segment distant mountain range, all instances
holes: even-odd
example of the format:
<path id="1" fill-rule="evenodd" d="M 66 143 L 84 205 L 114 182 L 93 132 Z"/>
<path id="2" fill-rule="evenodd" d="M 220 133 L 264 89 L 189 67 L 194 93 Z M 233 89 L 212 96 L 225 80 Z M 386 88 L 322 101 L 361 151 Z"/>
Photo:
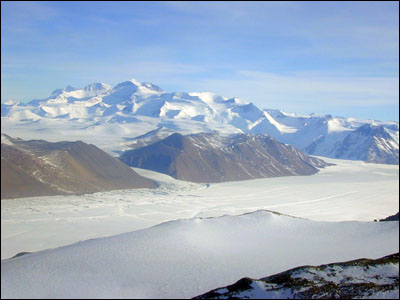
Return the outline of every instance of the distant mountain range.
<path id="1" fill-rule="evenodd" d="M 210 133 L 201 133 L 183 136 L 177 132 L 159 141 L 137 149 L 126 151 L 120 156 L 121 161 L 133 167 L 148 169 L 170 175 L 178 179 L 196 182 L 219 182 L 269 177 L 296 175 L 309 175 L 318 172 L 318 168 L 322 168 L 328 165 L 323 160 L 310 157 L 290 145 L 283 144 L 268 136 L 259 134 L 235 134 L 227 136 L 222 136 L 216 132 Z M 135 141 L 141 141 L 149 138 L 149 135 Z M 153 133 L 158 136 L 159 131 Z"/>
<path id="2" fill-rule="evenodd" d="M 36 135 L 40 135 L 40 128 L 48 128 L 56 124 L 47 120 L 53 120 L 60 124 L 67 124 L 61 129 L 64 134 L 72 128 L 82 130 L 74 131 L 74 137 L 79 131 L 81 138 L 91 138 L 94 131 L 102 135 L 109 131 L 109 135 L 115 138 L 119 137 L 119 143 L 124 142 L 135 136 L 139 136 L 163 126 L 181 133 L 197 133 L 202 131 L 211 132 L 215 130 L 226 133 L 242 133 L 267 134 L 281 142 L 293 145 L 308 154 L 337 158 L 363 160 L 369 162 L 393 164 L 399 164 L 399 122 L 384 122 L 372 120 L 358 120 L 351 118 L 310 115 L 303 116 L 270 109 L 261 109 L 254 105 L 238 98 L 228 98 L 208 92 L 196 93 L 166 92 L 154 84 L 140 82 L 133 79 L 118 84 L 114 87 L 101 83 L 93 83 L 81 89 L 70 87 L 55 90 L 48 98 L 33 100 L 26 104 L 10 101 L 1 104 L 2 119 L 6 122 L 5 129 L 22 124 L 27 128 L 26 124 L 34 125 Z M 115 126 L 112 131 L 109 126 Z"/>
<path id="3" fill-rule="evenodd" d="M 370 259 L 360 259 L 344 262 L 318 266 L 308 266 L 298 267 L 281 273 L 256 280 L 249 278 L 243 278 L 231 285 L 213 290 L 207 293 L 193 298 L 194 299 L 339 299 L 370 298 L 393 299 L 398 298 L 399 292 L 399 274 L 398 270 L 399 264 L 399 254 L 397 253 L 376 260 Z"/>
<path id="4" fill-rule="evenodd" d="M 43 140 L 33 140 L 25 141 L 2 134 L 1 139 L 1 199 L 66 194 L 89 193 L 110 190 L 136 188 L 149 188 L 156 187 L 155 183 L 140 176 L 129 167 L 93 145 L 89 145 L 80 141 L 51 143 Z"/>

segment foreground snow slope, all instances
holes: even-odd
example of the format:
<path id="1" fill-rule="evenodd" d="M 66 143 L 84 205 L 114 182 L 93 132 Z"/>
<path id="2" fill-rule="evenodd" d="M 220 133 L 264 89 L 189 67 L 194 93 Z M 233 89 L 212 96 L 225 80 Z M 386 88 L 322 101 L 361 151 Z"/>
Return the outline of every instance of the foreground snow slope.
<path id="1" fill-rule="evenodd" d="M 53 298 L 114 298 L 187 298 L 196 296 L 217 287 L 229 284 L 245 276 L 257 278 L 283 271 L 296 266 L 308 264 L 321 264 L 337 261 L 343 261 L 362 257 L 377 258 L 399 251 L 399 222 L 319 222 L 279 215 L 265 211 L 258 211 L 253 213 L 237 216 L 226 216 L 208 219 L 195 219 L 172 221 L 147 229 L 102 239 L 90 240 L 59 248 L 26 255 L 4 261 L 1 265 L 1 298 Z"/>
<path id="2" fill-rule="evenodd" d="M 360 162 L 328 159 L 327 161 L 337 165 L 323 168 L 317 174 L 310 176 L 296 176 L 261 179 L 205 185 L 176 180 L 166 175 L 146 170 L 134 168 L 136 172 L 142 176 L 157 181 L 161 186 L 156 189 L 141 189 L 106 192 L 77 196 L 58 196 L 3 200 L 1 204 L 1 259 L 9 258 L 20 252 L 41 250 L 57 247 L 92 238 L 103 237 L 145 228 L 167 221 L 184 218 L 221 216 L 225 214 L 236 215 L 261 209 L 273 210 L 282 213 L 318 221 L 347 221 L 351 220 L 368 221 L 384 218 L 399 212 L 399 166 L 374 164 Z"/>

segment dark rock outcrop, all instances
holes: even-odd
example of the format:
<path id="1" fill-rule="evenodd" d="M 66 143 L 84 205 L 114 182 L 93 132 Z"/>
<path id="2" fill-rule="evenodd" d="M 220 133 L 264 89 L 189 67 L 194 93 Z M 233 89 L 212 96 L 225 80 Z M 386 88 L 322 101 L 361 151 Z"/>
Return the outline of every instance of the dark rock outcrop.
<path id="1" fill-rule="evenodd" d="M 213 290 L 192 299 L 342 299 L 365 298 L 380 298 L 382 297 L 390 299 L 398 298 L 399 290 L 399 275 L 398 270 L 399 258 L 399 254 L 397 253 L 376 260 L 368 259 L 361 259 L 344 262 L 318 266 L 304 266 L 292 269 L 281 273 L 256 280 L 249 278 L 243 278 L 231 285 Z"/>
<path id="2" fill-rule="evenodd" d="M 394 215 L 389 216 L 383 219 L 378 220 L 381 222 L 384 221 L 399 221 L 399 212 Z"/>

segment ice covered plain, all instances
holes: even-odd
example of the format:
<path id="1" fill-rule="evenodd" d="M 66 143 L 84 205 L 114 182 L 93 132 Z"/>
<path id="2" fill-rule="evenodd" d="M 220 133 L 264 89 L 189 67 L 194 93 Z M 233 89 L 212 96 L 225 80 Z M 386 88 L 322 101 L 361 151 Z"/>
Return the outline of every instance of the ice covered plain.
<path id="1" fill-rule="evenodd" d="M 247 181 L 212 184 L 196 184 L 176 180 L 168 176 L 145 170 L 136 169 L 140 174 L 158 181 L 160 186 L 157 190 L 126 190 L 78 196 L 58 196 L 2 200 L 2 260 L 21 252 L 42 251 L 2 261 L 2 298 L 176 298 L 189 298 L 232 283 L 243 277 L 260 278 L 302 265 L 316 265 L 365 257 L 374 259 L 399 251 L 399 222 L 371 222 L 376 218 L 383 218 L 398 211 L 399 177 L 398 166 L 328 159 L 337 165 L 324 168 L 317 175 L 260 179 Z M 273 214 L 260 209 L 272 210 L 308 220 Z"/>
<path id="2" fill-rule="evenodd" d="M 16 200 L 1 200 L 1 259 L 9 258 L 20 252 L 28 252 L 57 247 L 88 239 L 107 236 L 146 228 L 167 221 L 179 219 L 228 215 L 235 215 L 265 209 L 317 221 L 371 221 L 391 215 L 398 211 L 399 182 L 399 167 L 394 165 L 374 164 L 355 161 L 328 159 L 323 158 L 328 161 L 337 164 L 320 170 L 316 175 L 259 179 L 246 181 L 221 183 L 208 185 L 191 183 L 177 180 L 162 174 L 135 168 L 139 174 L 157 181 L 161 186 L 154 190 L 147 189 L 115 191 L 77 196 L 57 196 L 26 198 Z"/>

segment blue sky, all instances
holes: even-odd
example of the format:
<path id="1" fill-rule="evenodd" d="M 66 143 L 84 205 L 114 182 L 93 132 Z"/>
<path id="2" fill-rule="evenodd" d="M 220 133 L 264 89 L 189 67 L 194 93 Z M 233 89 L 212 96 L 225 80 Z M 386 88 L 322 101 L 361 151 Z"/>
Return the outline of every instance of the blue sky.
<path id="1" fill-rule="evenodd" d="M 288 112 L 329 114 L 352 117 L 399 121 L 399 2 L 21 2 L 1 1 L 1 101 L 12 99 L 24 101 L 46 97 L 55 89 L 69 85 L 81 87 L 93 82 L 104 82 L 113 85 L 131 78 L 156 84 L 168 91 L 211 91 L 229 97 L 237 96 L 254 103 L 261 108 L 277 108 Z"/>

